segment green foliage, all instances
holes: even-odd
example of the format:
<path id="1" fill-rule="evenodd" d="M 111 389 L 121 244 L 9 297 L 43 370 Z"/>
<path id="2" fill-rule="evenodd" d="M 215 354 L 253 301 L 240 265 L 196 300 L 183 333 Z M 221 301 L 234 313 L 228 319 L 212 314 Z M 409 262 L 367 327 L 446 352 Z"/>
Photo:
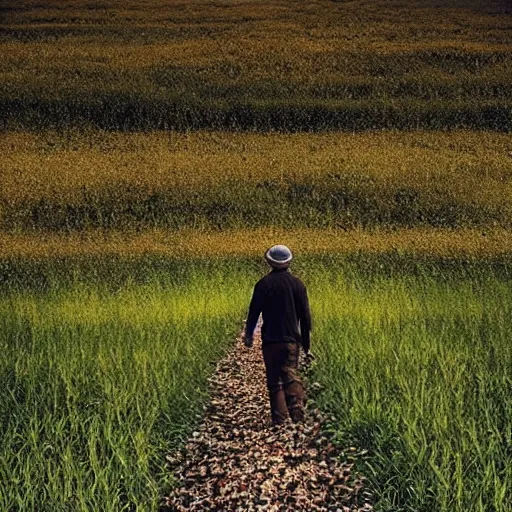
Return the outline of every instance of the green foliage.
<path id="1" fill-rule="evenodd" d="M 315 320 L 313 346 L 317 356 L 316 377 L 326 389 L 317 399 L 320 405 L 334 412 L 338 420 L 329 426 L 342 445 L 353 444 L 370 451 L 360 469 L 377 489 L 377 511 L 397 511 L 507 511 L 511 509 L 512 465 L 512 402 L 510 395 L 512 361 L 510 315 L 511 280 L 510 267 L 486 263 L 445 265 L 438 262 L 407 263 L 401 271 L 398 264 L 375 260 L 361 273 L 361 265 L 327 266 L 308 275 Z"/>
<path id="2" fill-rule="evenodd" d="M 238 330 L 247 299 L 249 283 L 247 277 L 235 271 L 219 273 L 218 265 L 202 263 L 200 272 L 190 263 L 147 261 L 144 265 L 118 261 L 99 267 L 103 275 L 97 276 L 94 262 L 67 262 L 42 265 L 31 274 L 39 276 L 39 283 L 31 282 L 30 271 L 23 282 L 21 265 L 2 265 L 3 284 L 0 300 L 0 509 L 5 510 L 155 510 L 163 493 L 173 482 L 173 476 L 166 467 L 165 456 L 187 438 L 205 399 L 206 379 Z M 117 275 L 117 279 L 104 280 L 107 275 Z M 44 276 L 47 286 L 41 286 Z"/>
<path id="3" fill-rule="evenodd" d="M 153 258 L 138 260 L 104 258 L 2 262 L 0 379 L 3 391 L 0 395 L 2 508 L 36 508 L 44 510 L 106 510 L 153 509 L 173 478 L 165 470 L 164 455 L 187 437 L 205 398 L 206 377 L 240 326 L 254 281 L 265 269 L 254 259 L 172 260 Z M 429 258 L 421 260 L 390 253 L 379 256 L 322 256 L 297 258 L 293 270 L 308 286 L 314 321 L 313 349 L 317 356 L 315 376 L 325 387 L 315 400 L 339 419 L 327 425 L 342 448 L 350 444 L 369 450 L 359 468 L 369 479 L 377 497 L 377 511 L 506 511 L 510 509 L 512 425 L 510 324 L 511 260 L 470 261 Z"/>

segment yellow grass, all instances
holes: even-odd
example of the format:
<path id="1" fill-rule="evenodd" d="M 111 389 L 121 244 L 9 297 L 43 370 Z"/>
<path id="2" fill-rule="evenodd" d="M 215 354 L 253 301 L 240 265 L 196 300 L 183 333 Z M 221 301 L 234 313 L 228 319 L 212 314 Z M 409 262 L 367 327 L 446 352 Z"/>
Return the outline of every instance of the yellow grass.
<path id="1" fill-rule="evenodd" d="M 484 89 L 490 79 L 495 79 L 502 86 L 509 72 L 511 61 L 510 16 L 496 14 L 504 8 L 504 0 L 489 2 L 447 2 L 444 7 L 427 2 L 377 0 L 370 2 L 337 2 L 322 0 L 303 5 L 291 0 L 278 2 L 272 0 L 211 2 L 109 1 L 93 9 L 84 1 L 65 3 L 56 0 L 46 3 L 43 10 L 31 2 L 24 2 L 21 10 L 16 0 L 7 0 L 7 4 L 18 8 L 5 11 L 4 24 L 10 30 L 0 42 L 0 73 L 6 86 L 6 97 L 18 97 L 21 89 L 28 94 L 57 98 L 83 93 L 129 91 L 148 98 L 167 98 L 169 94 L 186 96 L 192 90 L 201 95 L 203 85 L 209 87 L 206 98 L 215 98 L 214 85 L 241 87 L 252 97 L 252 87 L 275 82 L 306 87 L 321 84 L 328 87 L 338 83 L 370 83 L 387 78 L 381 85 L 401 79 L 425 81 L 425 87 L 479 80 Z M 469 57 L 469 64 L 464 60 L 430 62 L 431 52 L 447 52 L 459 57 Z M 497 61 L 475 63 L 473 59 L 495 53 Z M 390 63 L 407 60 L 406 65 L 390 68 Z M 161 75 L 162 70 L 171 72 L 171 76 Z M 176 82 L 185 79 L 181 87 Z"/>
<path id="2" fill-rule="evenodd" d="M 0 233 L 0 259 L 15 258 L 38 259 L 50 257 L 67 257 L 115 255 L 130 258 L 136 258 L 146 255 L 159 255 L 169 257 L 199 257 L 204 258 L 246 256 L 262 256 L 268 247 L 277 243 L 283 243 L 291 247 L 296 254 L 353 254 L 357 253 L 376 254 L 394 251 L 413 256 L 463 257 L 470 258 L 490 258 L 512 254 L 512 231 L 497 229 L 484 230 L 470 229 L 449 230 L 425 228 L 365 231 L 361 230 L 345 231 L 310 229 L 298 229 L 288 230 L 269 227 L 249 230 L 228 230 L 220 232 L 200 232 L 196 230 L 171 231 L 157 230 L 138 233 L 107 231 L 91 231 L 69 235 L 49 234 L 40 235 Z"/>
<path id="3" fill-rule="evenodd" d="M 228 181 L 235 181 L 252 185 L 270 180 L 276 183 L 286 181 L 320 183 L 328 177 L 339 176 L 365 180 L 378 191 L 391 193 L 400 188 L 414 189 L 425 195 L 448 197 L 452 200 L 481 207 L 501 208 L 508 212 L 512 205 L 512 140 L 508 134 L 463 131 L 449 132 L 393 132 L 306 134 L 269 134 L 206 132 L 183 134 L 170 132 L 136 133 L 112 133 L 93 131 L 74 137 L 50 132 L 36 133 L 5 133 L 0 140 L 0 200 L 10 204 L 23 200 L 36 201 L 42 198 L 75 203 L 84 201 L 83 190 L 101 191 L 105 186 L 127 185 L 140 190 L 142 195 L 176 189 L 201 192 Z"/>

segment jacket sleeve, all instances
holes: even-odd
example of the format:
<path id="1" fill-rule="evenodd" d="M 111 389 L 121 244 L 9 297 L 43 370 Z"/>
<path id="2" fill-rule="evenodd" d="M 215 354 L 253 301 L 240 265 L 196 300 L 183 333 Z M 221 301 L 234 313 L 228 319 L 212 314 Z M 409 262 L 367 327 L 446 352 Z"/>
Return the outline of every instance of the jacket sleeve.
<path id="1" fill-rule="evenodd" d="M 311 322 L 311 316 L 307 291 L 304 285 L 300 287 L 299 297 L 298 312 L 300 327 L 302 343 L 303 348 L 306 353 L 310 350 L 310 332 L 312 327 Z"/>
<path id="2" fill-rule="evenodd" d="M 262 309 L 262 295 L 261 288 L 258 282 L 254 288 L 252 298 L 249 306 L 249 310 L 246 324 L 245 333 L 246 337 L 252 338 L 258 319 Z"/>

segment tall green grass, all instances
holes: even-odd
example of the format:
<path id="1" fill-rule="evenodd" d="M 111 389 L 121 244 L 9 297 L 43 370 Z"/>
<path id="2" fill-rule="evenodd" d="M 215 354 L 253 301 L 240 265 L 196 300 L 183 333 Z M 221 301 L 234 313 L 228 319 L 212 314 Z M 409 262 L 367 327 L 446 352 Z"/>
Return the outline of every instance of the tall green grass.
<path id="1" fill-rule="evenodd" d="M 131 262 L 104 262 L 98 276 L 94 262 L 80 263 L 68 261 L 34 264 L 31 273 L 29 265 L 3 263 L 4 282 L 0 300 L 0 510 L 94 510 L 111 511 L 156 509 L 160 498 L 172 483 L 172 476 L 165 466 L 165 455 L 189 434 L 205 398 L 206 378 L 239 329 L 248 294 L 248 278 L 235 270 L 221 273 L 214 263 L 198 265 L 185 262 L 149 262 L 146 266 Z M 111 280 L 104 279 L 107 274 L 116 276 Z"/>
<path id="2" fill-rule="evenodd" d="M 316 378 L 324 384 L 324 390 L 318 398 L 320 405 L 335 412 L 338 419 L 330 426 L 342 446 L 353 443 L 370 453 L 361 468 L 376 489 L 378 511 L 505 512 L 512 510 L 512 350 L 511 340 L 512 288 L 510 265 L 498 268 L 489 264 L 443 265 L 436 263 L 409 264 L 409 269 L 376 262 L 364 272 L 346 266 L 326 267 L 309 278 L 315 322 L 313 348 L 317 354 Z"/>
<path id="3" fill-rule="evenodd" d="M 150 510 L 156 508 L 160 497 L 174 482 L 165 467 L 165 453 L 183 441 L 197 419 L 206 390 L 206 377 L 241 325 L 255 280 L 267 270 L 252 259 L 211 260 L 104 259 L 7 261 L 1 263 L 0 326 L 0 508 L 7 510 Z M 511 324 L 512 266 L 509 258 L 498 261 L 416 259 L 391 253 L 382 256 L 320 257 L 297 255 L 293 270 L 308 285 L 314 324 L 312 347 L 317 356 L 314 377 L 325 386 L 315 398 L 318 404 L 338 417 L 328 425 L 341 449 L 353 444 L 369 452 L 357 462 L 376 494 L 376 511 L 507 512 L 511 509 L 512 463 L 512 371 Z"/>

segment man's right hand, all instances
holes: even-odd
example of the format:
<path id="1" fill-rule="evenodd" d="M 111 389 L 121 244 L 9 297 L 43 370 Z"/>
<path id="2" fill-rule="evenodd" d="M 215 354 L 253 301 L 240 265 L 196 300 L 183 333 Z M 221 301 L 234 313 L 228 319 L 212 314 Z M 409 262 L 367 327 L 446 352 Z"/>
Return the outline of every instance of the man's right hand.
<path id="1" fill-rule="evenodd" d="M 312 363 L 315 358 L 311 351 L 308 351 L 305 355 L 305 362 L 308 367 L 311 363 Z"/>

